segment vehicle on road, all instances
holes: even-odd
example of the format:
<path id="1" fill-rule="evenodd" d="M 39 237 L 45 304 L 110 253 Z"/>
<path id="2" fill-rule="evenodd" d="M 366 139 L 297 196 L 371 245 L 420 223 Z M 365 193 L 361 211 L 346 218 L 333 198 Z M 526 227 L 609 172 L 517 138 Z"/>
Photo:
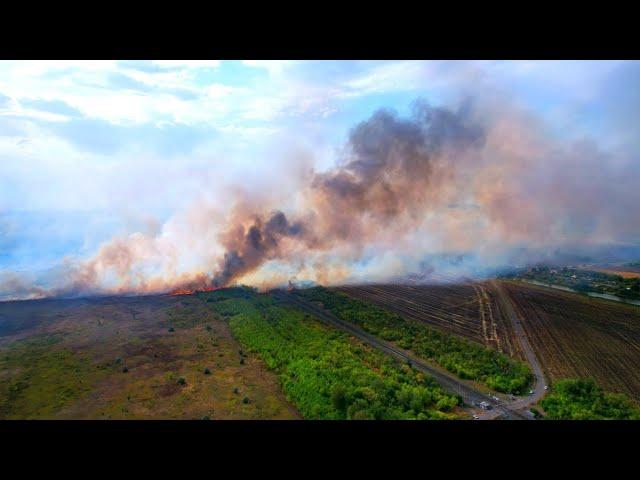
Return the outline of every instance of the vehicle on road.
<path id="1" fill-rule="evenodd" d="M 479 416 L 475 414 L 472 415 L 474 416 L 472 416 L 474 420 L 478 420 L 479 418 Z"/>
<path id="2" fill-rule="evenodd" d="M 529 392 L 529 395 L 533 395 L 534 393 L 533 389 L 532 391 L 531 389 Z"/>
<path id="3" fill-rule="evenodd" d="M 548 390 L 549 387 L 546 385 L 544 387 L 545 392 L 547 390 Z"/>

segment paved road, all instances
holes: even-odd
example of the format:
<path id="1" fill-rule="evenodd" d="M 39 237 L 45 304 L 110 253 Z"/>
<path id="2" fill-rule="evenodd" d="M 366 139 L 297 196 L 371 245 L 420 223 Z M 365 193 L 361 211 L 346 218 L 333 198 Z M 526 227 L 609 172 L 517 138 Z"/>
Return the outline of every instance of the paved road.
<path id="1" fill-rule="evenodd" d="M 535 384 L 532 395 L 519 399 L 511 403 L 509 407 L 516 410 L 524 410 L 540 401 L 544 396 L 546 392 L 544 388 L 547 383 L 541 366 L 534 351 L 529 342 L 523 327 L 519 316 L 516 312 L 509 295 L 505 291 L 499 281 L 493 280 L 490 283 L 497 296 L 498 300 L 503 308 L 503 310 L 513 324 L 515 334 L 519 341 L 526 359 L 531 367 L 535 378 Z"/>
<path id="2" fill-rule="evenodd" d="M 320 320 L 336 328 L 343 330 L 371 346 L 404 362 L 410 361 L 413 367 L 431 376 L 444 388 L 450 392 L 461 396 L 465 404 L 472 405 L 477 402 L 484 401 L 492 405 L 493 409 L 482 413 L 479 419 L 493 419 L 499 417 L 514 420 L 522 420 L 530 418 L 516 411 L 508 404 L 502 401 L 497 401 L 484 393 L 477 390 L 453 376 L 447 373 L 432 367 L 410 353 L 366 332 L 354 325 L 338 318 L 326 310 L 291 293 L 279 290 L 271 292 L 273 296 L 281 301 L 289 303 L 311 314 Z"/>

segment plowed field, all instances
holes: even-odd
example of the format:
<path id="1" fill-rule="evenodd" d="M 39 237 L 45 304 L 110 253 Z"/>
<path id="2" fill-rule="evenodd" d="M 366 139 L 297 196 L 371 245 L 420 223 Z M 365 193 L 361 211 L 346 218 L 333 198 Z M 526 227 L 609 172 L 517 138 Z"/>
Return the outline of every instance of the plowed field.
<path id="1" fill-rule="evenodd" d="M 340 290 L 354 297 L 369 301 L 404 317 L 424 322 L 430 325 L 467 338 L 495 349 L 513 357 L 523 358 L 510 322 L 504 320 L 498 304 L 490 288 L 481 283 L 450 285 L 370 285 L 341 287 Z"/>

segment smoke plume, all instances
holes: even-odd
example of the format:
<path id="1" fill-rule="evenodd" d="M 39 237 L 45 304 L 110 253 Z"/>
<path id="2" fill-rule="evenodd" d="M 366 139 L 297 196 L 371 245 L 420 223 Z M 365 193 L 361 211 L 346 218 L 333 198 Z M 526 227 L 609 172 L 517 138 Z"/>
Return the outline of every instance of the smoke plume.
<path id="1" fill-rule="evenodd" d="M 452 275 L 459 277 L 504 264 L 534 261 L 558 249 L 612 244 L 640 245 L 640 172 L 637 159 L 604 150 L 592 139 L 564 143 L 548 132 L 538 119 L 512 106 L 492 104 L 476 99 L 455 108 L 434 107 L 423 101 L 417 101 L 408 119 L 387 110 L 380 110 L 351 130 L 336 167 L 322 171 L 311 169 L 300 180 L 289 202 L 263 191 L 255 193 L 241 191 L 227 198 L 228 207 L 214 213 L 198 204 L 179 221 L 175 220 L 156 234 L 136 234 L 104 244 L 95 257 L 85 262 L 64 264 L 55 276 L 57 284 L 46 291 L 39 287 L 29 295 L 69 295 L 201 290 L 221 287 L 243 281 L 263 286 L 287 283 L 292 277 L 326 283 L 390 279 L 416 272 L 423 276 Z M 0 291 L 30 290 L 13 277 L 0 286 Z M 190 225 L 178 234 L 173 230 L 177 223 Z M 187 269 L 183 266 L 186 255 L 194 254 Z M 278 191 L 277 177 L 269 188 Z"/>

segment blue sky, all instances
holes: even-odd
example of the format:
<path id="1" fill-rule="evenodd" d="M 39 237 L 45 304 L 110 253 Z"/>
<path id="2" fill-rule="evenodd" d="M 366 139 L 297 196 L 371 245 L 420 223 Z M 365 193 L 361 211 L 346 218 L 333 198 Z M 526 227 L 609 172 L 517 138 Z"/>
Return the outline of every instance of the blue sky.
<path id="1" fill-rule="evenodd" d="M 273 176 L 281 164 L 279 158 L 296 151 L 309 152 L 317 169 L 328 168 L 334 163 L 350 129 L 380 108 L 391 108 L 402 114 L 409 112 L 413 101 L 420 97 L 435 105 L 456 105 L 470 95 L 510 102 L 540 117 L 551 135 L 565 139 L 593 138 L 606 148 L 637 152 L 637 108 L 640 104 L 638 62 L 480 61 L 467 62 L 359 61 L 5 61 L 0 62 L 0 271 L 25 271 L 50 267 L 63 256 L 90 256 L 102 242 L 116 234 L 127 234 L 147 228 L 150 223 L 163 223 L 179 210 L 202 198 L 219 198 L 228 184 L 257 188 L 264 176 Z"/>

